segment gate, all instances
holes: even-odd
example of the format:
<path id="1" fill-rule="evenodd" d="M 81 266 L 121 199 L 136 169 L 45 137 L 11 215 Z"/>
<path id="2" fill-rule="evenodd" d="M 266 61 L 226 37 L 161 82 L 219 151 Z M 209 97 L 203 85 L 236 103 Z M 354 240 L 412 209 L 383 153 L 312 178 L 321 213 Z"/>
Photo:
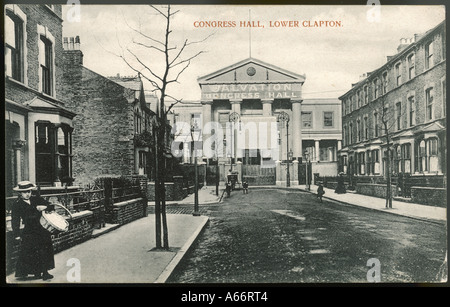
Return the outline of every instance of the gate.
<path id="1" fill-rule="evenodd" d="M 308 183 L 311 184 L 313 180 L 312 165 L 311 163 L 299 163 L 298 166 L 298 180 L 300 185 L 304 185 L 307 184 L 307 180 L 308 178 Z"/>
<path id="2" fill-rule="evenodd" d="M 259 165 L 242 165 L 242 181 L 246 180 L 249 185 L 276 185 L 276 170 L 275 166 L 273 167 L 264 167 L 264 168 Z"/>

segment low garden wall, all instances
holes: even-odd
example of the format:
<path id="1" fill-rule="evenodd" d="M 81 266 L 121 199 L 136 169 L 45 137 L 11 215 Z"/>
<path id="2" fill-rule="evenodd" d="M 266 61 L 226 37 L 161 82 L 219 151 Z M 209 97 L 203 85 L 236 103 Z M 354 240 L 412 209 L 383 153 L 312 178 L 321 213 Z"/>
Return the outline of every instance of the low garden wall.
<path id="1" fill-rule="evenodd" d="M 357 184 L 356 187 L 356 192 L 359 194 L 377 197 L 382 198 L 386 198 L 387 188 L 386 184 L 373 184 L 365 183 L 363 184 Z M 395 191 L 395 188 L 396 189 L 394 185 L 392 185 L 392 190 Z"/>
<path id="2" fill-rule="evenodd" d="M 433 206 L 443 207 L 447 207 L 447 188 L 419 187 L 411 187 L 411 202 L 415 203 Z"/>
<path id="3" fill-rule="evenodd" d="M 147 200 L 143 198 L 133 199 L 113 204 L 113 207 L 107 217 L 107 222 L 113 224 L 117 224 L 122 225 L 133 221 L 143 217 L 147 216 L 147 206 L 148 208 Z"/>

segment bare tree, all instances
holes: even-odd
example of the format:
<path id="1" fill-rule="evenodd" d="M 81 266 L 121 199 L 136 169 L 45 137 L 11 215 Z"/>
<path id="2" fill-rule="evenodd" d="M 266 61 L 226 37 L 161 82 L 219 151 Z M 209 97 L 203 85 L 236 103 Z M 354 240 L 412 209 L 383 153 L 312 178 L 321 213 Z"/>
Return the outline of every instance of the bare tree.
<path id="1" fill-rule="evenodd" d="M 391 128 L 395 125 L 396 121 L 395 117 L 393 116 L 394 112 L 389 112 L 389 108 L 387 102 L 386 95 L 380 98 L 379 112 L 380 110 L 380 120 L 382 124 L 382 130 L 384 134 L 384 138 L 386 143 L 386 155 L 385 159 L 386 173 L 386 208 L 392 208 L 392 167 L 391 162 L 392 158 L 391 153 L 392 141 Z"/>
<path id="2" fill-rule="evenodd" d="M 186 38 L 179 46 L 172 42 L 172 19 L 180 10 L 173 11 L 170 5 L 157 7 L 150 4 L 151 10 L 162 20 L 165 28 L 161 39 L 154 36 L 155 33 L 147 33 L 142 28 L 142 23 L 137 27 L 131 25 L 127 22 L 128 27 L 137 35 L 135 40 L 133 37 L 133 48 L 121 46 L 122 52 L 119 56 L 127 65 L 130 68 L 146 80 L 153 86 L 153 90 L 159 98 L 159 102 L 157 108 L 157 115 L 153 126 L 154 130 L 156 159 L 155 157 L 155 206 L 156 248 L 169 249 L 168 231 L 166 215 L 165 176 L 165 171 L 164 154 L 168 147 L 168 129 L 167 116 L 174 105 L 182 101 L 170 95 L 168 89 L 171 84 L 178 83 L 181 75 L 185 72 L 190 65 L 192 61 L 204 52 L 203 50 L 196 51 L 186 56 L 187 50 L 191 46 L 205 41 L 209 36 L 199 41 L 190 41 Z M 145 56 L 139 55 L 135 49 L 146 49 Z M 166 108 L 166 102 L 169 98 L 171 101 L 170 105 Z M 154 68 L 162 62 L 162 69 Z M 163 242 L 161 245 L 161 229 L 163 236 Z"/>
<path id="3" fill-rule="evenodd" d="M 386 208 L 392 208 L 392 182 L 393 170 L 392 163 L 393 157 L 392 153 L 393 149 L 393 143 L 392 138 L 394 134 L 393 130 L 396 125 L 399 125 L 399 120 L 401 125 L 401 121 L 406 113 L 406 108 L 401 108 L 400 112 L 394 109 L 397 105 L 390 106 L 390 102 L 387 95 L 382 95 L 375 101 L 369 103 L 368 114 L 376 114 L 376 119 L 373 119 L 371 126 L 366 126 L 365 128 L 372 132 L 371 134 L 382 139 L 386 149 L 384 159 L 385 163 L 386 187 L 386 194 L 385 198 L 386 202 Z M 358 133 L 365 133 L 360 127 Z"/>

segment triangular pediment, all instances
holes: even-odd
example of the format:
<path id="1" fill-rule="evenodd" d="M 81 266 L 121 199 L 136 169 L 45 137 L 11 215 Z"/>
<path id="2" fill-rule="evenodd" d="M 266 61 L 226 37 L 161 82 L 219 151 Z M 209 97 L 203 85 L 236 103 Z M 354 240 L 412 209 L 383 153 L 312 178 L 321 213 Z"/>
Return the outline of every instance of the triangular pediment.
<path id="1" fill-rule="evenodd" d="M 424 127 L 419 131 L 422 132 L 426 132 L 424 133 L 430 132 L 434 132 L 441 131 L 445 129 L 441 124 L 437 122 L 434 122 Z"/>
<path id="2" fill-rule="evenodd" d="M 69 117 L 70 118 L 72 118 L 77 114 L 53 102 L 47 100 L 38 96 L 35 96 L 34 98 L 24 103 L 25 106 L 30 107 L 33 111 L 44 112 L 55 113 L 59 113 Z"/>
<path id="3" fill-rule="evenodd" d="M 58 109 L 58 108 L 55 104 L 51 103 L 48 101 L 36 96 L 32 100 L 25 102 L 25 105 L 36 108 L 51 108 Z"/>
<path id="4" fill-rule="evenodd" d="M 253 58 L 249 58 L 204 76 L 198 78 L 198 82 L 201 86 L 202 84 L 221 83 L 251 83 L 274 82 L 294 82 L 303 83 L 305 80 L 305 76 L 291 72 L 273 65 L 264 62 Z"/>

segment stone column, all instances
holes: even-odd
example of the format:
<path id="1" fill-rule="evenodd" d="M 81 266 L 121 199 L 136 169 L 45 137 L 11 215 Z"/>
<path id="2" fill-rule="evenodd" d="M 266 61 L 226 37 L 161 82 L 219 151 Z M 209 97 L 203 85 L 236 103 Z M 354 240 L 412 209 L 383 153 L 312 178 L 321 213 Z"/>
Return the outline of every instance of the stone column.
<path id="1" fill-rule="evenodd" d="M 299 183 L 298 165 L 299 162 L 296 160 L 295 159 L 292 163 L 292 167 L 293 169 L 291 173 L 291 177 L 293 174 L 293 178 L 291 180 L 291 185 L 298 185 Z"/>
<path id="2" fill-rule="evenodd" d="M 21 151 L 24 146 L 26 143 L 26 141 L 24 140 L 14 140 L 13 145 L 13 147 L 15 155 L 15 161 L 16 167 L 15 171 L 16 175 L 16 181 L 18 182 L 22 181 L 22 169 L 21 162 L 22 158 Z"/>
<path id="3" fill-rule="evenodd" d="M 272 104 L 273 100 L 260 100 L 262 101 L 263 109 L 263 116 L 272 116 Z"/>
<path id="4" fill-rule="evenodd" d="M 315 142 L 315 161 L 320 161 L 320 140 L 314 140 Z"/>
<path id="5" fill-rule="evenodd" d="M 202 129 L 202 138 L 203 142 L 210 136 L 203 133 L 203 128 L 207 122 L 208 123 L 211 122 L 212 118 L 211 110 L 212 102 L 213 101 L 203 101 L 201 102 L 202 106 L 202 123 L 203 127 L 198 127 Z"/>
<path id="6" fill-rule="evenodd" d="M 415 158 L 416 152 L 415 154 L 416 149 L 415 148 L 415 143 L 413 139 L 410 143 L 411 144 L 410 157 L 410 165 L 411 169 L 410 174 L 414 174 L 415 172 L 416 162 Z M 381 150 L 380 153 L 380 160 L 382 159 L 381 156 Z"/>
<path id="7" fill-rule="evenodd" d="M 235 101 L 230 101 L 231 105 L 231 113 L 234 112 L 239 113 L 237 114 L 241 115 L 241 105 L 242 101 L 240 100 L 233 100 Z"/>
<path id="8" fill-rule="evenodd" d="M 238 161 L 237 160 L 236 165 L 235 171 L 239 172 L 238 173 L 237 181 L 238 183 L 242 183 L 242 162 Z"/>
<path id="9" fill-rule="evenodd" d="M 293 143 L 293 159 L 295 159 L 300 160 L 302 156 L 302 142 L 301 119 L 301 104 L 302 100 L 295 100 L 293 101 L 292 102 L 292 119 L 291 119 Z"/>
<path id="10" fill-rule="evenodd" d="M 282 185 L 283 178 L 281 177 L 283 176 L 281 168 L 282 167 L 281 162 L 280 160 L 279 160 L 275 162 L 276 166 L 276 185 L 278 186 Z"/>

